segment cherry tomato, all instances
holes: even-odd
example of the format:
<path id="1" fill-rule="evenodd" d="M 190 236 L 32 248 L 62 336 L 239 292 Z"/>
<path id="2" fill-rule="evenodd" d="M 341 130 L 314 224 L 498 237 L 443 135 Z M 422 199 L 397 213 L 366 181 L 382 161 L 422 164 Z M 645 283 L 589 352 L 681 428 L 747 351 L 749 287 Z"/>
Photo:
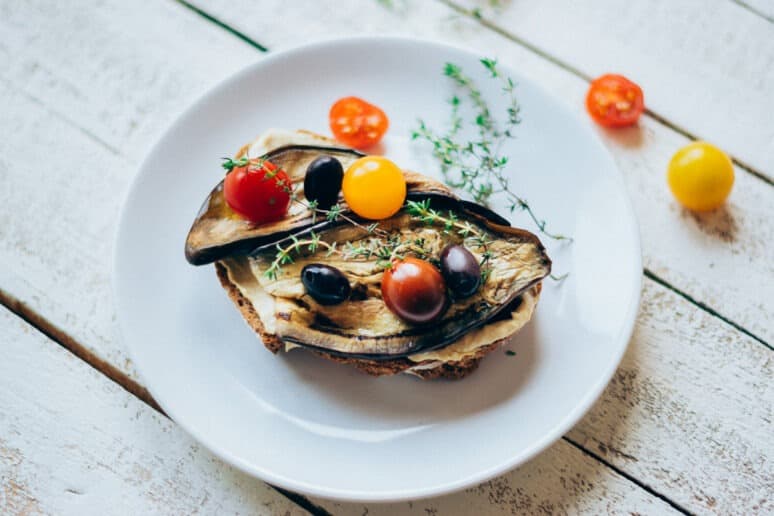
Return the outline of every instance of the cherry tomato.
<path id="1" fill-rule="evenodd" d="M 669 163 L 667 178 L 670 189 L 679 202 L 689 209 L 699 211 L 711 210 L 720 206 L 725 200 L 731 191 L 734 180 L 734 174 L 733 165 L 729 157 L 720 149 L 706 142 L 692 142 L 676 152 Z"/>
<path id="2" fill-rule="evenodd" d="M 386 158 L 378 156 L 366 156 L 357 160 L 351 164 L 345 173 L 342 184 L 342 190 L 345 201 L 354 212 L 360 216 L 368 219 L 377 220 L 387 218 L 393 215 L 401 208 L 406 196 L 406 182 L 402 172 L 396 164 Z"/>
<path id="3" fill-rule="evenodd" d="M 586 104 L 587 110 L 596 123 L 606 127 L 621 127 L 631 125 L 637 122 L 644 109 L 644 96 L 641 88 L 635 83 L 620 75 L 612 74 L 606 74 L 594 80 L 591 84 L 586 97 Z"/>
<path id="4" fill-rule="evenodd" d="M 410 257 L 401 260 L 394 262 L 389 270 L 384 272 L 381 287 L 383 300 L 389 309 L 399 317 L 410 323 L 421 324 L 430 322 L 438 318 L 447 306 L 446 287 L 442 275 L 433 265 L 426 261 Z"/>
<path id="5" fill-rule="evenodd" d="M 331 130 L 335 137 L 344 144 L 357 148 L 366 148 L 374 145 L 379 142 L 389 127 L 389 121 L 385 113 L 380 108 L 357 97 L 345 97 L 334 103 L 329 112 L 329 122 Z"/>
<path id="6" fill-rule="evenodd" d="M 290 193 L 291 183 L 285 171 L 277 168 L 273 163 L 266 161 L 260 162 L 254 161 L 244 166 L 233 168 L 226 176 L 224 183 L 224 196 L 228 204 L 235 212 L 256 224 L 279 220 L 286 214 L 290 201 Z"/>

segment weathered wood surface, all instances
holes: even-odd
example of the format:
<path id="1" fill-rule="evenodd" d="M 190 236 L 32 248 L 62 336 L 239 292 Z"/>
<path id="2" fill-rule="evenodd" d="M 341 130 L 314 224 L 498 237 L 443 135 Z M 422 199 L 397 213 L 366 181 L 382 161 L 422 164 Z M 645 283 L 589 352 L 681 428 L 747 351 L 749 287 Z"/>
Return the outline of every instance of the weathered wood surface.
<path id="1" fill-rule="evenodd" d="M 691 511 L 701 513 L 706 512 L 750 514 L 774 511 L 774 502 L 770 495 L 774 486 L 774 448 L 771 443 L 774 414 L 774 352 L 653 282 L 646 279 L 640 312 L 634 335 L 623 361 L 603 396 L 589 413 L 568 435 L 572 439 Z"/>
<path id="2" fill-rule="evenodd" d="M 403 503 L 373 504 L 337 503 L 324 500 L 313 500 L 322 507 L 335 515 L 361 515 L 366 514 L 370 516 L 403 514 L 410 515 L 465 515 L 488 514 L 498 515 L 541 514 L 549 515 L 562 514 L 681 514 L 678 510 L 630 483 L 620 475 L 615 474 L 566 442 L 560 441 L 547 451 L 525 465 L 503 476 L 476 487 L 444 497 Z"/>
<path id="3" fill-rule="evenodd" d="M 215 458 L 170 421 L 5 309 L 0 307 L 0 433 L 0 513 L 5 515 L 26 514 L 246 514 L 306 514 L 304 510 L 265 484 L 234 470 Z"/>
<path id="4" fill-rule="evenodd" d="M 110 285 L 113 240 L 120 206 L 132 176 L 152 143 L 181 110 L 224 77 L 261 56 L 255 50 L 176 3 L 159 1 L 145 7 L 114 1 L 97 4 L 82 2 L 80 8 L 48 1 L 0 2 L 0 96 L 2 106 L 0 150 L 0 240 L 0 288 L 72 336 L 92 353 L 137 378 L 125 349 L 117 341 Z"/>
<path id="5" fill-rule="evenodd" d="M 0 72 L 0 104 L 10 107 L 0 119 L 0 183 L 0 288 L 73 337 L 89 351 L 135 379 L 135 373 L 116 337 L 109 285 L 111 244 L 118 208 L 136 166 L 149 145 L 181 109 L 225 75 L 260 56 L 253 48 L 175 3 L 153 3 L 139 9 L 112 1 L 72 9 L 49 2 L 0 3 L 0 60 L 7 64 Z M 647 283 L 642 313 L 630 351 L 608 392 L 570 437 L 684 507 L 701 512 L 756 511 L 754 494 L 772 492 L 771 451 L 761 433 L 771 424 L 771 371 L 769 351 L 656 284 Z M 646 118 L 638 129 L 602 135 L 623 172 L 640 219 L 646 266 L 669 282 L 765 339 L 772 337 L 771 295 L 760 280 L 772 276 L 772 194 L 769 185 L 737 169 L 737 184 L 727 211 L 696 219 L 678 209 L 664 186 L 663 171 L 669 155 L 687 139 L 656 120 Z M 321 38 L 367 31 L 410 34 L 456 42 L 489 56 L 495 48 L 503 61 L 518 68 L 578 110 L 587 84 L 561 68 L 436 2 L 396 2 L 397 9 L 385 10 L 374 2 L 337 2 L 335 10 L 312 2 L 263 2 L 259 12 L 251 2 L 205 2 L 201 6 L 273 49 Z M 645 508 L 655 502 L 588 457 L 582 461 L 561 451 L 570 445 L 561 442 L 547 453 L 558 453 L 547 465 L 542 457 L 484 489 L 413 505 L 416 509 L 483 508 L 503 492 L 517 504 L 532 498 L 535 509 L 551 503 L 556 510 L 602 512 L 619 505 L 598 505 L 606 498 Z M 588 499 L 578 494 L 546 497 L 540 482 L 580 474 L 580 487 L 599 471 L 604 471 Z M 57 160 L 44 168 L 32 160 L 43 149 Z M 363 506 L 327 505 L 331 511 L 361 511 Z M 283 17 L 264 16 L 281 8 Z M 354 10 L 359 11 L 358 24 L 351 23 Z M 575 466 L 562 471 L 564 461 Z"/>
<path id="6" fill-rule="evenodd" d="M 587 2 L 531 0 L 527 1 L 499 2 L 498 7 L 481 9 L 482 16 L 504 31 L 532 45 L 590 78 L 609 72 L 622 73 L 639 83 L 645 91 L 647 106 L 657 114 L 697 137 L 718 143 L 738 159 L 772 178 L 774 174 L 774 102 L 770 93 L 774 88 L 774 24 L 730 1 L 680 0 L 649 0 L 626 3 L 625 11 L 617 0 Z M 483 5 L 475 0 L 447 0 L 468 8 Z"/>
<path id="7" fill-rule="evenodd" d="M 175 514 L 303 514 L 303 510 L 261 482 L 236 471 L 209 454 L 171 422 L 9 312 L 0 307 L 0 346 L 3 356 L 0 367 L 0 514 L 147 514 L 152 513 Z M 670 513 L 671 507 L 568 443 L 562 441 L 535 460 L 507 476 L 462 493 L 417 503 L 370 506 L 370 510 L 391 512 L 412 505 L 417 513 L 435 509 L 445 514 L 510 513 L 537 510 L 594 514 L 611 510 Z M 362 513 L 365 507 L 357 504 L 326 504 L 333 513 Z"/>

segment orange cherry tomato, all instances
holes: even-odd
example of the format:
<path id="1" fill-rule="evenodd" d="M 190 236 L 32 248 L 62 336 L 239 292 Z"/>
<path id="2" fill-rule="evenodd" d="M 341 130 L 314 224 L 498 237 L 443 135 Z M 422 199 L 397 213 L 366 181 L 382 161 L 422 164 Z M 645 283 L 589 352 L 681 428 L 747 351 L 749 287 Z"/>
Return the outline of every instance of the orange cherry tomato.
<path id="1" fill-rule="evenodd" d="M 390 310 L 403 320 L 416 324 L 422 324 L 430 322 L 438 318 L 447 306 L 446 286 L 443 278 L 439 270 L 429 262 L 411 257 L 393 262 L 392 267 L 384 272 L 381 286 L 382 296 L 385 303 Z"/>
<path id="2" fill-rule="evenodd" d="M 636 84 L 623 76 L 614 74 L 606 74 L 594 80 L 591 84 L 586 97 L 586 109 L 595 122 L 606 127 L 622 127 L 635 124 L 644 110 L 644 97 L 642 89 Z"/>
<path id="3" fill-rule="evenodd" d="M 334 103 L 329 112 L 329 121 L 331 130 L 337 140 L 349 146 L 356 148 L 368 148 L 379 142 L 389 127 L 389 121 L 385 113 L 380 108 L 357 97 L 345 97 Z"/>
<path id="4" fill-rule="evenodd" d="M 268 161 L 259 162 L 254 160 L 246 165 L 235 167 L 225 176 L 223 193 L 227 204 L 237 213 L 255 224 L 259 224 L 279 220 L 286 214 L 290 201 L 291 182 L 285 171 Z"/>

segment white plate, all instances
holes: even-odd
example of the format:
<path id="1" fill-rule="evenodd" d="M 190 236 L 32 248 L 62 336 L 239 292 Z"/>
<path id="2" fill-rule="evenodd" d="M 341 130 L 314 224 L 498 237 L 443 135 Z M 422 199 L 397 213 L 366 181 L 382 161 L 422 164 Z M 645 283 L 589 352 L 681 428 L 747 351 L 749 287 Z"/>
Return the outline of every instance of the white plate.
<path id="1" fill-rule="evenodd" d="M 408 499 L 438 495 L 483 481 L 523 463 L 558 439 L 587 411 L 609 381 L 624 352 L 634 324 L 640 291 L 641 263 L 637 227 L 617 168 L 589 125 L 510 66 L 504 69 L 517 80 L 523 120 L 507 149 L 512 184 L 554 228 L 574 236 L 574 244 L 562 246 L 544 238 L 557 272 L 571 272 L 562 284 L 547 280 L 535 319 L 508 345 L 517 355 L 496 351 L 484 360 L 478 372 L 461 381 L 423 381 L 409 377 L 373 378 L 301 351 L 275 356 L 266 351 L 222 290 L 211 266 L 192 267 L 183 258 L 183 242 L 194 216 L 209 190 L 223 177 L 219 161 L 269 127 L 305 128 L 328 134 L 327 113 L 332 102 L 345 95 L 360 95 L 382 107 L 392 120 L 384 151 L 401 165 L 435 175 L 436 167 L 408 137 L 419 115 L 438 128 L 447 121 L 452 87 L 441 71 L 445 61 L 459 64 L 479 82 L 487 98 L 499 98 L 498 90 L 472 53 L 415 39 L 363 38 L 328 42 L 270 55 L 223 82 L 187 110 L 158 142 L 141 167 L 124 206 L 117 237 L 114 278 L 117 312 L 125 343 L 154 398 L 174 420 L 219 457 L 245 471 L 284 488 L 330 498 L 370 501 Z M 524 214 L 516 214 L 516 224 L 535 230 Z"/>

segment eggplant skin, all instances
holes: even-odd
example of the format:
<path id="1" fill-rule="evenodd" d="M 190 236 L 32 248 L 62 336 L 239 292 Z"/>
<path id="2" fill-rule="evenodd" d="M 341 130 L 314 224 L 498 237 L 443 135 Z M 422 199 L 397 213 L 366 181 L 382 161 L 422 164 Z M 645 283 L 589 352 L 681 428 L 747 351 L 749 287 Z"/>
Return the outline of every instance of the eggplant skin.
<path id="1" fill-rule="evenodd" d="M 235 213 L 226 203 L 223 193 L 223 181 L 221 180 L 205 199 L 187 235 L 185 246 L 185 257 L 191 265 L 204 265 L 228 256 L 244 254 L 261 245 L 271 243 L 283 238 L 295 231 L 311 227 L 313 223 L 312 214 L 300 204 L 291 205 L 286 217 L 277 222 L 255 225 Z M 328 146 L 306 145 L 290 145 L 277 148 L 263 155 L 258 159 L 267 159 L 285 171 L 299 193 L 303 193 L 302 186 L 307 166 L 315 159 L 323 155 L 333 156 L 341 162 L 344 168 L 365 154 L 352 149 Z"/>

